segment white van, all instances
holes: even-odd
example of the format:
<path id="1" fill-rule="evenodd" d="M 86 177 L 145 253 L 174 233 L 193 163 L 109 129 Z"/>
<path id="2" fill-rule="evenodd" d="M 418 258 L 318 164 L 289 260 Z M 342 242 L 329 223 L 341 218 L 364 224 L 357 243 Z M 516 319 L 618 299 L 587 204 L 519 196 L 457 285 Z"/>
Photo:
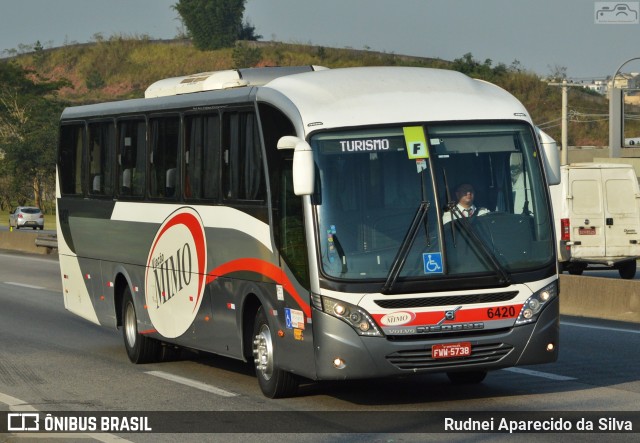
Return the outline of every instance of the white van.
<path id="1" fill-rule="evenodd" d="M 561 183 L 550 187 L 555 220 L 559 264 L 562 271 L 567 270 L 570 274 L 579 275 L 586 269 L 618 268 L 621 278 L 630 279 L 635 278 L 636 268 L 636 261 L 640 256 L 640 190 L 633 166 L 626 164 L 592 163 L 575 163 L 561 167 Z"/>

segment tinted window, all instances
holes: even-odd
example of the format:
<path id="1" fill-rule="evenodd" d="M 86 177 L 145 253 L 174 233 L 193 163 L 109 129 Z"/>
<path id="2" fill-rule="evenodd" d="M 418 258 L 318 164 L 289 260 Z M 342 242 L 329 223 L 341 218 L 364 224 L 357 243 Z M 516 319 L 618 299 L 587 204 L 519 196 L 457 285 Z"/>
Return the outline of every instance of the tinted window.
<path id="1" fill-rule="evenodd" d="M 40 214 L 41 212 L 42 211 L 38 208 L 23 208 L 22 207 L 21 212 L 28 214 Z"/>
<path id="2" fill-rule="evenodd" d="M 119 195 L 126 196 L 134 196 L 139 197 L 144 196 L 146 168 L 146 122 L 143 120 L 133 120 L 119 122 L 119 164 L 118 177 Z"/>
<path id="3" fill-rule="evenodd" d="M 61 192 L 64 195 L 82 194 L 83 140 L 84 124 L 76 124 L 74 125 L 65 125 L 60 128 L 60 139 L 58 163 Z"/>
<path id="4" fill-rule="evenodd" d="M 224 114 L 223 130 L 224 167 L 223 188 L 226 199 L 253 200 L 263 200 L 265 196 L 264 173 L 259 133 L 255 114 L 251 112 L 238 112 Z"/>
<path id="5" fill-rule="evenodd" d="M 112 122 L 90 123 L 89 126 L 88 146 L 89 150 L 89 194 L 111 196 L 114 190 L 112 165 L 115 151 L 115 127 Z"/>
<path id="6" fill-rule="evenodd" d="M 214 199 L 218 197 L 219 189 L 220 165 L 220 119 L 218 114 L 208 114 L 206 115 L 190 116 L 185 119 L 185 170 L 184 193 L 186 198 L 204 199 Z"/>
<path id="7" fill-rule="evenodd" d="M 175 198 L 179 174 L 178 167 L 178 156 L 180 140 L 179 135 L 180 119 L 177 117 L 169 117 L 155 118 L 150 120 L 150 142 L 151 146 L 150 159 L 150 197 L 156 197 Z"/>

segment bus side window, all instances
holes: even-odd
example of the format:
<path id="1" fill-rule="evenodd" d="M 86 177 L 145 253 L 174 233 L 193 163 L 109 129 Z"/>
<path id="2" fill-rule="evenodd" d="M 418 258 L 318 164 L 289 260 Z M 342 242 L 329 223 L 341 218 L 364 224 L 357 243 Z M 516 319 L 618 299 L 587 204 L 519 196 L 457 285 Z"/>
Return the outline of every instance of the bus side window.
<path id="1" fill-rule="evenodd" d="M 257 201 L 264 200 L 266 194 L 265 189 L 265 181 L 260 138 L 255 112 L 229 112 L 224 115 L 222 136 L 224 153 L 223 182 L 223 189 L 225 197 L 230 200 L 248 200 Z"/>
<path id="2" fill-rule="evenodd" d="M 185 117 L 185 163 L 184 194 L 187 199 L 217 199 L 219 192 L 220 162 L 220 119 L 218 113 L 214 114 L 194 115 Z"/>
<path id="3" fill-rule="evenodd" d="M 278 214 L 279 216 L 277 238 L 279 239 L 281 256 L 298 280 L 305 288 L 309 287 L 308 257 L 307 252 L 303 213 L 302 198 L 294 194 L 293 187 L 292 158 L 284 158 L 281 164 L 281 177 Z"/>
<path id="4" fill-rule="evenodd" d="M 115 128 L 113 122 L 89 123 L 89 149 L 88 153 L 89 157 L 89 193 L 93 195 L 100 195 L 111 196 L 113 192 L 112 158 L 115 152 Z"/>
<path id="5" fill-rule="evenodd" d="M 177 171 L 178 159 L 179 135 L 180 121 L 179 117 L 162 117 L 150 119 L 150 138 L 151 142 L 150 165 L 150 196 L 158 198 L 174 198 L 179 171 Z M 168 184 L 167 179 L 173 181 Z"/>
<path id="6" fill-rule="evenodd" d="M 125 196 L 142 197 L 144 194 L 144 190 L 146 166 L 145 158 L 146 150 L 146 122 L 143 120 L 132 120 L 130 121 L 121 121 L 118 125 L 119 130 L 118 179 L 118 195 Z"/>
<path id="7" fill-rule="evenodd" d="M 274 237 L 283 262 L 287 264 L 298 281 L 306 288 L 310 287 L 307 246 L 304 225 L 302 198 L 295 195 L 293 190 L 292 157 L 292 151 L 278 151 L 277 146 L 278 140 L 283 136 L 296 134 L 293 124 L 281 111 L 267 104 L 259 104 L 259 112 L 268 166 L 268 172 L 272 195 L 274 199 L 273 204 Z"/>
<path id="8" fill-rule="evenodd" d="M 60 128 L 59 164 L 61 193 L 64 195 L 80 195 L 84 192 L 82 188 L 83 166 L 84 164 L 82 160 L 83 156 L 84 124 L 75 124 L 71 125 L 65 125 Z"/>

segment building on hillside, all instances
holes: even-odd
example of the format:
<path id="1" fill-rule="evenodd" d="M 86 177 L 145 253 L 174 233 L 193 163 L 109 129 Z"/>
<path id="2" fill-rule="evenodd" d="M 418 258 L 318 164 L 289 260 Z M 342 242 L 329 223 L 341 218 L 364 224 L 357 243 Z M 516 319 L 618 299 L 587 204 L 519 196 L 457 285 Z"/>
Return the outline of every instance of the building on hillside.
<path id="1" fill-rule="evenodd" d="M 589 83 L 584 83 L 584 88 L 600 94 L 605 96 L 608 90 L 608 84 L 606 80 L 594 80 Z"/>
<path id="2" fill-rule="evenodd" d="M 615 87 L 621 89 L 640 89 L 640 73 L 619 73 L 615 79 Z M 611 79 L 608 82 L 608 87 L 611 87 Z"/>

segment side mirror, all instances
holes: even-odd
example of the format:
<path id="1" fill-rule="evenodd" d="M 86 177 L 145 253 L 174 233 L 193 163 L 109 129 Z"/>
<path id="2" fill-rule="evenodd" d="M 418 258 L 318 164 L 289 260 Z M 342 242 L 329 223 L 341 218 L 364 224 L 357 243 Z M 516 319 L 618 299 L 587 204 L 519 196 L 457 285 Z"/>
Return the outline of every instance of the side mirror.
<path id="1" fill-rule="evenodd" d="M 560 157 L 559 155 L 556 141 L 542 130 L 536 127 L 536 131 L 539 137 L 543 159 L 543 163 L 548 185 L 555 185 L 559 184 L 561 180 L 560 167 Z"/>
<path id="2" fill-rule="evenodd" d="M 277 145 L 278 149 L 294 149 L 293 164 L 293 181 L 294 193 L 299 196 L 308 195 L 313 194 L 315 185 L 315 166 L 313 158 L 313 152 L 310 146 L 306 141 L 294 136 L 285 136 L 280 139 Z"/>

